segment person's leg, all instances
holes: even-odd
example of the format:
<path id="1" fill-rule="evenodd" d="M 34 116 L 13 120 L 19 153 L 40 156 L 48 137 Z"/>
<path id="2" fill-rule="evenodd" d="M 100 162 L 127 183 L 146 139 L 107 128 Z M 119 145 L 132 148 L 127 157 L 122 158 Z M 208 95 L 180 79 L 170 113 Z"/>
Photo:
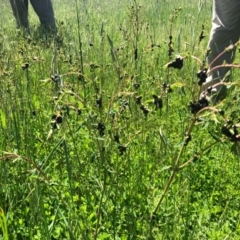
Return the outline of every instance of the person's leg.
<path id="1" fill-rule="evenodd" d="M 30 0 L 31 3 L 40 20 L 41 24 L 45 29 L 49 30 L 56 31 L 56 26 L 55 21 L 53 8 L 51 0 Z"/>
<path id="2" fill-rule="evenodd" d="M 239 40 L 240 32 L 239 25 L 238 25 L 240 17 L 240 0 L 214 0 L 213 8 L 213 12 L 212 27 L 208 46 L 211 52 L 208 58 L 208 62 L 209 64 L 222 52 L 231 44 L 235 44 Z M 229 63 L 233 62 L 234 55 L 234 51 L 230 52 L 231 53 L 226 53 L 220 57 L 212 64 L 211 68 L 220 65 L 224 62 Z M 229 69 L 223 68 L 218 70 L 218 74 L 217 72 L 214 73 L 214 77 L 218 77 L 222 78 Z"/>
<path id="3" fill-rule="evenodd" d="M 232 44 L 234 44 L 239 40 L 240 34 L 239 24 L 240 24 L 240 0 L 213 0 L 212 28 L 210 33 L 210 37 L 209 41 L 208 46 L 211 51 L 207 59 L 210 66 L 209 70 L 217 66 L 227 63 L 229 64 L 233 62 L 234 58 L 235 50 L 229 51 L 222 55 L 215 61 L 213 60 L 220 54 L 228 47 Z M 206 83 L 203 84 L 202 89 L 204 91 L 210 86 L 212 86 L 218 83 L 223 79 L 226 74 L 230 69 L 224 67 L 218 69 L 210 74 L 207 79 Z M 226 87 L 220 84 L 214 89 L 214 93 L 217 92 L 218 96 L 214 99 L 217 101 L 226 95 Z"/>
<path id="4" fill-rule="evenodd" d="M 27 29 L 29 28 L 28 17 L 28 0 L 10 0 L 10 2 L 15 19 L 16 17 L 17 26 L 18 28 L 22 28 Z"/>

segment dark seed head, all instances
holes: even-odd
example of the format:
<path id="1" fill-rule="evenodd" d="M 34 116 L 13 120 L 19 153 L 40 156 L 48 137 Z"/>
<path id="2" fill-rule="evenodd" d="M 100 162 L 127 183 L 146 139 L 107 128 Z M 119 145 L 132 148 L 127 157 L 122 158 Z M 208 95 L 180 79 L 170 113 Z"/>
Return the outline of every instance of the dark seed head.
<path id="1" fill-rule="evenodd" d="M 167 90 L 166 89 L 168 85 L 167 83 L 164 83 L 162 84 L 163 90 Z"/>
<path id="2" fill-rule="evenodd" d="M 146 106 L 142 105 L 141 104 L 140 108 L 143 112 L 145 116 L 147 116 L 149 112 L 149 110 Z"/>
<path id="3" fill-rule="evenodd" d="M 237 126 L 235 125 L 232 126 L 232 127 L 234 134 L 234 136 L 237 136 L 238 134 Z"/>
<path id="4" fill-rule="evenodd" d="M 52 125 L 52 129 L 56 129 L 57 127 L 57 123 L 56 122 L 52 122 L 51 125 Z"/>
<path id="5" fill-rule="evenodd" d="M 118 134 L 115 134 L 114 137 L 115 142 L 120 143 L 120 139 Z"/>
<path id="6" fill-rule="evenodd" d="M 155 106 L 155 110 L 161 109 L 163 105 L 162 100 L 162 98 L 156 95 L 153 95 L 154 100 L 153 101 Z"/>
<path id="7" fill-rule="evenodd" d="M 135 99 L 136 104 L 141 104 L 142 96 L 136 96 Z"/>
<path id="8" fill-rule="evenodd" d="M 201 85 L 205 82 L 206 82 L 207 76 L 207 68 L 205 68 L 201 70 L 197 73 L 197 78 L 199 79 L 198 84 Z"/>
<path id="9" fill-rule="evenodd" d="M 170 68 L 171 67 L 177 69 L 181 69 L 183 66 L 183 58 L 181 57 L 176 58 L 174 61 L 173 61 L 168 64 L 167 67 Z"/>
<path id="10" fill-rule="evenodd" d="M 218 111 L 221 116 L 224 116 L 225 112 L 223 110 L 219 109 L 219 111 Z"/>
<path id="11" fill-rule="evenodd" d="M 105 132 L 105 125 L 103 123 L 99 122 L 97 128 L 99 132 L 100 136 L 104 136 Z"/>
<path id="12" fill-rule="evenodd" d="M 229 129 L 226 123 L 223 127 L 222 125 L 222 133 L 226 136 L 230 138 L 234 137 L 233 136 L 233 135 Z"/>
<path id="13" fill-rule="evenodd" d="M 198 156 L 195 155 L 193 159 L 193 162 L 196 162 L 198 160 Z"/>
<path id="14" fill-rule="evenodd" d="M 62 116 L 58 115 L 60 116 L 57 116 L 55 120 L 56 120 L 56 123 L 60 124 L 64 121 L 63 120 Z"/>
<path id="15" fill-rule="evenodd" d="M 208 94 L 211 94 L 212 90 L 212 86 L 209 86 L 207 89 Z"/>
<path id="16" fill-rule="evenodd" d="M 22 69 L 25 70 L 29 68 L 29 63 L 27 62 L 22 65 Z"/>
<path id="17" fill-rule="evenodd" d="M 167 94 L 168 93 L 174 92 L 173 91 L 170 85 L 168 83 L 166 90 Z"/>
<path id="18" fill-rule="evenodd" d="M 102 98 L 100 96 L 97 100 L 96 98 L 96 103 L 99 108 L 102 108 Z"/>
<path id="19" fill-rule="evenodd" d="M 200 99 L 199 102 L 200 103 L 202 107 L 207 107 L 209 105 L 209 101 L 205 98 L 204 97 Z"/>
<path id="20" fill-rule="evenodd" d="M 185 146 L 187 146 L 189 142 L 190 142 L 192 138 L 190 134 L 186 134 L 185 137 L 184 147 Z"/>
<path id="21" fill-rule="evenodd" d="M 138 89 L 140 86 L 140 84 L 138 83 L 134 83 L 133 85 L 135 89 Z"/>
<path id="22" fill-rule="evenodd" d="M 119 145 L 118 148 L 119 150 L 119 154 L 122 155 L 126 152 L 127 148 L 127 147 L 123 145 Z"/>
<path id="23" fill-rule="evenodd" d="M 52 118 L 50 119 L 55 120 L 57 116 L 57 115 L 56 114 L 52 115 Z"/>
<path id="24" fill-rule="evenodd" d="M 57 74 L 55 74 L 51 76 L 51 80 L 54 82 L 58 82 L 59 80 L 59 75 Z"/>
<path id="25" fill-rule="evenodd" d="M 77 110 L 77 115 L 81 115 L 82 111 L 79 107 Z"/>
<path id="26" fill-rule="evenodd" d="M 227 119 L 227 123 L 228 125 L 232 125 L 233 123 L 233 121 L 229 119 Z"/>

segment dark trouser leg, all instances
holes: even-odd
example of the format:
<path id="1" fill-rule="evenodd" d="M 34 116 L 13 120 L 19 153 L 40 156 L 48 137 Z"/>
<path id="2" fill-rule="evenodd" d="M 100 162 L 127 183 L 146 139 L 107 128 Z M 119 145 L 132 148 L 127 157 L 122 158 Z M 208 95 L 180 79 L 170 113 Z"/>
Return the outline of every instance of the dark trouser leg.
<path id="1" fill-rule="evenodd" d="M 208 63 L 212 65 L 209 68 L 210 71 L 215 67 L 226 63 L 229 64 L 233 63 L 236 47 L 219 56 L 230 44 L 235 44 L 239 40 L 240 36 L 240 31 L 239 27 L 240 23 L 240 0 L 213 0 L 212 28 L 210 33 L 210 37 L 208 45 L 211 51 L 208 57 Z M 209 87 L 215 86 L 211 93 L 215 91 L 215 101 L 213 97 L 213 101 L 218 102 L 219 99 L 225 97 L 227 90 L 226 86 L 221 82 L 230 69 L 231 68 L 222 67 L 210 73 L 208 77 L 202 87 L 203 92 Z M 214 61 L 216 57 L 218 57 L 216 61 Z"/>
<path id="2" fill-rule="evenodd" d="M 54 13 L 51 0 L 30 0 L 31 3 L 40 20 L 41 24 L 45 29 L 54 31 L 56 30 L 56 26 L 55 22 Z"/>
<path id="3" fill-rule="evenodd" d="M 28 0 L 10 0 L 11 8 L 12 6 L 13 13 L 16 19 L 17 25 L 17 27 L 21 28 L 28 29 L 29 25 L 28 20 Z"/>
<path id="4" fill-rule="evenodd" d="M 213 8 L 212 27 L 210 35 L 210 39 L 208 45 L 211 50 L 211 52 L 208 58 L 208 62 L 209 64 L 221 53 L 231 44 L 235 44 L 239 40 L 240 34 L 239 26 L 240 20 L 240 4 L 239 0 L 213 0 Z M 220 57 L 212 64 L 211 68 L 223 64 L 224 62 L 230 64 L 234 61 L 234 55 L 235 51 L 224 54 Z M 230 68 L 220 68 L 212 74 L 213 79 L 219 77 L 221 80 Z"/>

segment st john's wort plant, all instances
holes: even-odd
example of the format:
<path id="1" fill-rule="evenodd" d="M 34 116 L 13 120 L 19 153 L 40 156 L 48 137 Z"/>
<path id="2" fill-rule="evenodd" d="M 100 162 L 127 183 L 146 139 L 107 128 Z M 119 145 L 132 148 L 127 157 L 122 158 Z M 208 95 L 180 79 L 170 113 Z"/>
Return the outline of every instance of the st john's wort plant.
<path id="1" fill-rule="evenodd" d="M 208 68 L 209 66 L 210 68 L 212 63 L 207 67 L 205 65 L 205 61 L 206 60 L 202 61 L 197 58 L 193 56 L 191 57 L 200 63 L 200 70 L 196 73 L 197 83 L 199 87 L 198 96 L 198 100 L 190 101 L 188 107 L 193 117 L 189 120 L 189 124 L 187 128 L 182 146 L 179 151 L 178 155 L 172 167 L 172 172 L 164 188 L 163 192 L 150 216 L 150 230 L 149 235 L 151 239 L 155 220 L 154 220 L 158 210 L 162 202 L 170 188 L 172 183 L 179 171 L 180 171 L 191 163 L 196 162 L 196 161 L 200 155 L 204 154 L 205 151 L 210 148 L 214 145 L 220 144 L 229 141 L 235 143 L 240 142 L 239 126 L 240 128 L 239 121 L 235 123 L 227 118 L 224 111 L 216 106 L 211 106 L 212 103 L 204 96 L 200 97 L 202 86 L 206 81 L 208 74 L 217 69 L 225 67 L 240 68 L 240 66 L 235 64 L 223 64 L 214 68 L 209 71 Z M 218 127 L 218 138 L 210 134 L 214 141 L 207 146 L 202 151 L 186 161 L 181 163 L 181 158 L 183 157 L 184 151 L 192 140 L 192 133 L 201 120 L 201 116 L 207 114 L 207 122 L 211 122 L 211 116 L 212 114 L 218 123 Z M 178 56 L 176 59 L 170 62 L 165 65 L 166 68 L 182 69 L 184 65 L 184 61 L 187 61 L 187 58 Z M 235 45 L 231 45 L 217 57 L 214 61 L 220 56 L 226 52 L 236 48 L 239 43 L 238 41 Z M 211 88 L 223 83 L 217 83 L 206 90 L 210 94 L 211 92 Z M 203 38 L 203 34 L 204 26 L 199 39 L 199 43 Z M 219 127 L 222 123 L 222 127 Z M 208 50 L 206 56 L 208 55 Z"/>

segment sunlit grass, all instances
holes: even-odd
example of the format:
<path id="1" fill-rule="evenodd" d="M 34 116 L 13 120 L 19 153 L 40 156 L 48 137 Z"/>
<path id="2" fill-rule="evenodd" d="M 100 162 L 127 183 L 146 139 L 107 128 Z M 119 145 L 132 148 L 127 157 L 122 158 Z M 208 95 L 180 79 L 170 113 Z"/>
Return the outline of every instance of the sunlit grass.
<path id="1" fill-rule="evenodd" d="M 189 102 L 198 100 L 199 88 L 196 75 L 201 67 L 196 58 L 203 61 L 206 55 L 211 15 L 211 4 L 206 1 L 119 1 L 80 1 L 54 0 L 54 4 L 59 33 L 55 38 L 44 35 L 38 30 L 38 19 L 30 8 L 31 36 L 24 36 L 15 29 L 8 1 L 1 2 L 0 19 L 2 27 L 0 31 L 0 147 L 0 206 L 6 215 L 9 239 L 239 239 L 239 165 L 238 158 L 231 149 L 232 145 L 221 132 L 221 128 L 229 118 L 236 124 L 238 120 L 239 106 L 238 86 L 230 88 L 228 99 L 198 116 L 190 113 Z M 182 70 L 167 68 L 166 64 L 175 60 L 177 54 L 184 58 Z M 235 69 L 232 79 L 237 83 L 239 70 Z M 206 38 L 199 42 L 201 31 Z M 226 115 L 219 114 L 219 109 L 223 109 Z M 0 239 L 5 237 L 0 231 Z M 169 54 L 170 47 L 175 51 Z"/>

